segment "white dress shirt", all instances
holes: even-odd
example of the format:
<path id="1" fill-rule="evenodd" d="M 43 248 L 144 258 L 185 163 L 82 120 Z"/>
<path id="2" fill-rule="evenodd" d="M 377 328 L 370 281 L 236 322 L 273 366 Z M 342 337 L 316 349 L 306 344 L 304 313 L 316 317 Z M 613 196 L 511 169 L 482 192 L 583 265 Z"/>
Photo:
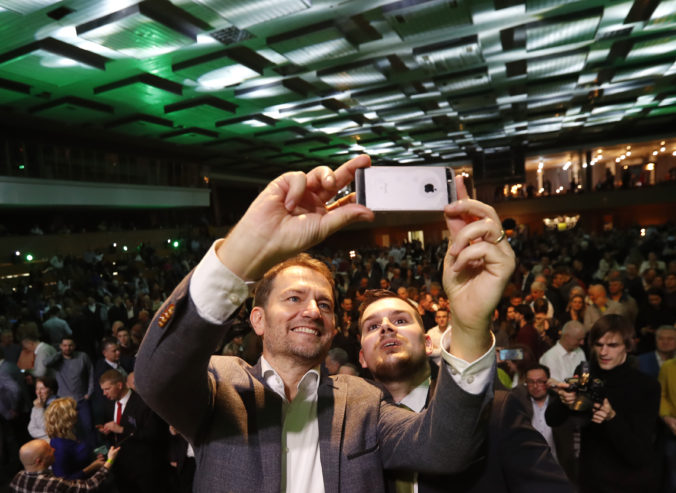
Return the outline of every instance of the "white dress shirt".
<path id="1" fill-rule="evenodd" d="M 298 393 L 292 402 L 286 401 L 283 381 L 263 357 L 261 363 L 266 384 L 284 400 L 283 421 L 282 491 L 298 493 L 315 492 L 324 493 L 324 488 L 319 451 L 319 434 L 317 416 L 317 390 L 319 382 L 319 373 L 316 368 L 308 371 L 298 384 Z M 190 296 L 200 317 L 213 324 L 221 325 L 245 301 L 249 294 L 247 285 L 227 268 L 216 255 L 215 249 L 222 240 L 217 240 L 194 270 L 189 287 Z M 492 369 L 495 362 L 494 347 L 494 337 L 492 346 L 481 358 L 469 363 L 449 353 L 452 331 L 448 329 L 443 335 L 441 356 L 448 364 L 446 369 L 459 386 L 468 393 L 481 394 L 493 379 Z"/>
<path id="2" fill-rule="evenodd" d="M 421 412 L 424 408 L 427 401 L 431 379 L 428 377 L 419 385 L 408 394 L 399 402 L 397 404 L 400 406 L 405 407 L 417 413 Z M 395 485 L 397 493 L 404 492 L 409 492 L 418 493 L 418 472 L 412 472 L 412 481 L 406 481 L 402 479 L 397 479 Z"/>
<path id="3" fill-rule="evenodd" d="M 539 406 L 531 396 L 530 399 L 533 409 L 532 426 L 536 430 L 544 437 L 551 450 L 554 459 L 558 461 L 555 444 L 554 442 L 552 428 L 546 424 L 545 415 L 549 400 L 549 396 L 546 396 L 544 406 Z"/>
<path id="4" fill-rule="evenodd" d="M 286 398 L 283 380 L 264 357 L 261 357 L 262 374 L 268 387 L 281 397 L 283 401 L 282 412 L 282 466 L 281 491 L 287 493 L 324 492 L 324 485 L 320 458 L 319 435 L 319 427 L 317 415 L 317 404 L 320 373 L 319 366 L 308 371 L 301 379 L 297 386 L 297 394 L 290 403 Z"/>
<path id="5" fill-rule="evenodd" d="M 567 378 L 572 377 L 575 369 L 581 362 L 586 361 L 584 351 L 578 347 L 569 353 L 559 342 L 554 345 L 539 358 L 539 363 L 546 366 L 550 369 L 550 377 L 562 383 Z"/>
<path id="6" fill-rule="evenodd" d="M 122 415 L 123 414 L 127 404 L 131 395 L 132 391 L 131 389 L 128 389 L 127 393 L 118 401 L 115 401 L 114 411 L 113 412 L 113 421 L 116 422 L 117 404 L 119 402 L 121 405 L 121 409 L 120 414 Z"/>

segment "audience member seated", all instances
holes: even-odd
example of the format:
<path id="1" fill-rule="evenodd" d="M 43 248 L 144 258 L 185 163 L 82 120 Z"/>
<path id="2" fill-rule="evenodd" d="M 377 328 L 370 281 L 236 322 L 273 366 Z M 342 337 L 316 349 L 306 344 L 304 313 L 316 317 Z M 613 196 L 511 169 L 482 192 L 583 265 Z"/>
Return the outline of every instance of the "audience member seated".
<path id="1" fill-rule="evenodd" d="M 560 321 L 564 325 L 569 321 L 575 321 L 583 323 L 584 319 L 585 309 L 586 306 L 585 301 L 585 296 L 580 294 L 572 294 L 568 303 L 564 314 Z"/>
<path id="2" fill-rule="evenodd" d="M 676 327 L 669 325 L 665 325 L 658 327 L 655 333 L 655 350 L 640 354 L 638 356 L 639 370 L 657 379 L 660 369 L 666 361 L 676 356 Z"/>
<path id="3" fill-rule="evenodd" d="M 44 415 L 46 432 L 50 438 L 50 445 L 54 448 L 55 461 L 52 467 L 54 475 L 68 479 L 80 479 L 90 476 L 104 464 L 103 456 L 98 457 L 92 462 L 93 450 L 87 443 L 78 441 L 75 435 L 75 429 L 78 417 L 76 407 L 76 401 L 71 397 L 55 399 L 47 408 Z"/>
<path id="4" fill-rule="evenodd" d="M 676 320 L 676 314 L 667 309 L 663 303 L 663 294 L 661 290 L 656 288 L 651 288 L 646 291 L 647 301 L 641 309 L 636 323 L 639 339 L 637 349 L 639 353 L 651 351 L 655 349 L 655 339 L 654 335 L 657 328 L 663 325 L 673 325 Z"/>
<path id="5" fill-rule="evenodd" d="M 533 308 L 534 316 L 533 325 L 537 332 L 539 337 L 548 350 L 559 337 L 559 331 L 560 327 L 557 319 L 548 317 L 548 305 L 547 300 L 541 298 L 533 301 Z"/>
<path id="6" fill-rule="evenodd" d="M 44 414 L 46 409 L 57 397 L 57 391 L 58 387 L 55 379 L 48 377 L 39 377 L 35 379 L 35 388 L 36 398 L 33 402 L 33 406 L 31 410 L 30 420 L 27 428 L 30 435 L 35 439 L 42 439 L 49 442 L 50 440 L 45 427 Z"/>
<path id="7" fill-rule="evenodd" d="M 530 287 L 530 294 L 529 298 L 530 302 L 529 304 L 532 310 L 534 310 L 534 304 L 536 300 L 542 300 L 546 301 L 547 309 L 546 314 L 549 319 L 554 318 L 554 307 L 551 302 L 551 301 L 546 298 L 546 278 L 541 280 L 537 280 L 532 283 Z"/>
<path id="8" fill-rule="evenodd" d="M 562 327 L 561 336 L 554 346 L 544 353 L 539 360 L 539 363 L 548 367 L 551 378 L 558 382 L 562 382 L 567 378 L 572 377 L 576 368 L 581 362 L 586 361 L 586 357 L 581 347 L 584 343 L 586 333 L 583 325 L 577 321 L 569 321 Z"/>
<path id="9" fill-rule="evenodd" d="M 120 327 L 116 332 L 115 336 L 117 339 L 120 352 L 120 359 L 123 363 L 123 366 L 127 365 L 133 368 L 133 364 L 138 347 L 131 339 L 130 330 L 125 327 Z"/>
<path id="10" fill-rule="evenodd" d="M 606 288 L 601 284 L 593 284 L 588 289 L 588 295 L 591 303 L 586 306 L 583 323 L 586 329 L 590 330 L 593 325 L 601 316 L 610 314 L 625 315 L 625 311 L 621 304 L 609 299 L 608 300 Z"/>
<path id="11" fill-rule="evenodd" d="M 324 365 L 329 375 L 334 375 L 338 374 L 341 367 L 342 366 L 349 362 L 349 358 L 347 352 L 341 348 L 336 347 L 329 350 L 324 362 Z"/>
<path id="12" fill-rule="evenodd" d="M 625 316 L 634 324 L 638 315 L 638 305 L 635 299 L 625 291 L 624 283 L 621 272 L 618 270 L 612 270 L 607 277 L 608 287 L 608 294 L 610 299 L 619 303 L 623 306 Z"/>
<path id="13" fill-rule="evenodd" d="M 670 311 L 671 314 L 676 314 L 676 272 L 669 272 L 665 277 L 665 282 L 663 302 L 666 309 Z"/>
<path id="14" fill-rule="evenodd" d="M 515 343 L 528 347 L 533 355 L 536 361 L 549 347 L 548 343 L 543 337 L 535 328 L 533 324 L 534 319 L 534 315 L 531 309 L 528 305 L 520 305 L 515 308 L 515 319 L 518 324 L 518 330 L 515 337 Z"/>

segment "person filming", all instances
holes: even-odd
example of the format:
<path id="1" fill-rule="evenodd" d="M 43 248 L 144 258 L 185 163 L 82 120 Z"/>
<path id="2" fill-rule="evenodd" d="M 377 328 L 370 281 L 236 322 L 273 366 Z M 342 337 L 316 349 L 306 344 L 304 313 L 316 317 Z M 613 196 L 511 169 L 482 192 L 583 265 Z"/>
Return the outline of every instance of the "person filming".
<path id="1" fill-rule="evenodd" d="M 589 334 L 593 355 L 589 364 L 581 363 L 575 371 L 575 380 L 567 379 L 566 383 L 557 384 L 554 388 L 559 398 L 550 400 L 546 413 L 547 424 L 553 427 L 560 426 L 568 419 L 578 419 L 582 420 L 579 465 L 579 484 L 581 492 L 610 493 L 645 491 L 658 491 L 658 465 L 655 442 L 660 396 L 660 388 L 656 381 L 633 367 L 627 360 L 628 353 L 631 349 L 634 329 L 630 321 L 622 315 L 609 314 L 601 317 L 594 323 Z"/>

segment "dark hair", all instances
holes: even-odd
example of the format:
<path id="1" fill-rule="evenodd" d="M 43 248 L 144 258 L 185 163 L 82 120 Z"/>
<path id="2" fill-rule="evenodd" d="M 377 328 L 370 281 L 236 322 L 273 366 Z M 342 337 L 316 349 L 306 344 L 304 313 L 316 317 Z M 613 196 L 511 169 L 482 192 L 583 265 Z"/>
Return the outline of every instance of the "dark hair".
<path id="1" fill-rule="evenodd" d="M 607 333 L 616 333 L 620 335 L 628 353 L 633 349 L 633 338 L 635 333 L 634 328 L 629 319 L 621 315 L 613 314 L 608 314 L 600 317 L 593 325 L 589 333 L 590 343 L 592 346 Z"/>
<path id="2" fill-rule="evenodd" d="M 363 315 L 368 306 L 373 303 L 382 299 L 391 298 L 395 298 L 408 304 L 414 311 L 416 320 L 424 331 L 424 324 L 415 306 L 409 300 L 403 300 L 393 292 L 389 290 L 377 289 L 365 290 L 365 297 L 358 310 L 359 315 L 358 320 L 359 327 L 361 328 L 361 324 Z"/>
<path id="3" fill-rule="evenodd" d="M 549 367 L 546 366 L 539 363 L 534 363 L 532 364 L 527 366 L 524 372 L 524 376 L 525 375 L 530 371 L 539 369 L 544 371 L 548 379 L 549 379 L 551 375 Z"/>
<path id="4" fill-rule="evenodd" d="M 119 343 L 117 339 L 113 337 L 109 336 L 107 336 L 102 339 L 101 344 L 101 351 L 105 350 L 108 345 L 119 345 Z"/>
<path id="5" fill-rule="evenodd" d="M 58 384 L 55 378 L 46 375 L 42 377 L 36 377 L 34 382 L 42 382 L 44 386 L 51 390 L 52 394 L 56 396 L 58 392 Z"/>
<path id="6" fill-rule="evenodd" d="M 646 290 L 646 296 L 655 295 L 659 296 L 663 301 L 664 298 L 663 291 L 658 288 L 653 287 Z"/>
<path id="7" fill-rule="evenodd" d="M 525 321 L 529 323 L 533 320 L 534 316 L 533 312 L 530 307 L 530 306 L 521 304 L 523 305 L 518 305 L 514 308 L 516 312 L 520 314 L 524 317 Z"/>
<path id="8" fill-rule="evenodd" d="M 279 273 L 288 268 L 297 266 L 307 268 L 316 271 L 324 277 L 330 285 L 333 299 L 335 300 L 335 283 L 330 270 L 323 262 L 310 256 L 309 254 L 301 253 L 274 266 L 266 272 L 261 280 L 256 287 L 253 306 L 265 307 L 272 289 L 274 280 Z"/>

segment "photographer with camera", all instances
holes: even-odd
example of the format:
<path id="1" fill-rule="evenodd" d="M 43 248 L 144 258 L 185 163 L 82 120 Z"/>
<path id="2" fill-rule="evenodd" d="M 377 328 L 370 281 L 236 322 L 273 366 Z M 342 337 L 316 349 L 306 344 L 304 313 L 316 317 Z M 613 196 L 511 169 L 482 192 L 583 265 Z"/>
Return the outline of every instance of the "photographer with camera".
<path id="1" fill-rule="evenodd" d="M 560 398 L 550 400 L 546 414 L 546 422 L 550 427 L 560 426 L 569 419 L 584 419 L 581 429 L 579 464 L 579 486 L 581 492 L 618 492 L 658 491 L 659 470 L 655 441 L 661 388 L 649 377 L 633 367 L 627 360 L 634 333 L 633 327 L 627 318 L 613 314 L 603 316 L 594 323 L 589 334 L 593 355 L 588 367 L 583 363 L 576 369 L 575 377 L 553 387 Z"/>

